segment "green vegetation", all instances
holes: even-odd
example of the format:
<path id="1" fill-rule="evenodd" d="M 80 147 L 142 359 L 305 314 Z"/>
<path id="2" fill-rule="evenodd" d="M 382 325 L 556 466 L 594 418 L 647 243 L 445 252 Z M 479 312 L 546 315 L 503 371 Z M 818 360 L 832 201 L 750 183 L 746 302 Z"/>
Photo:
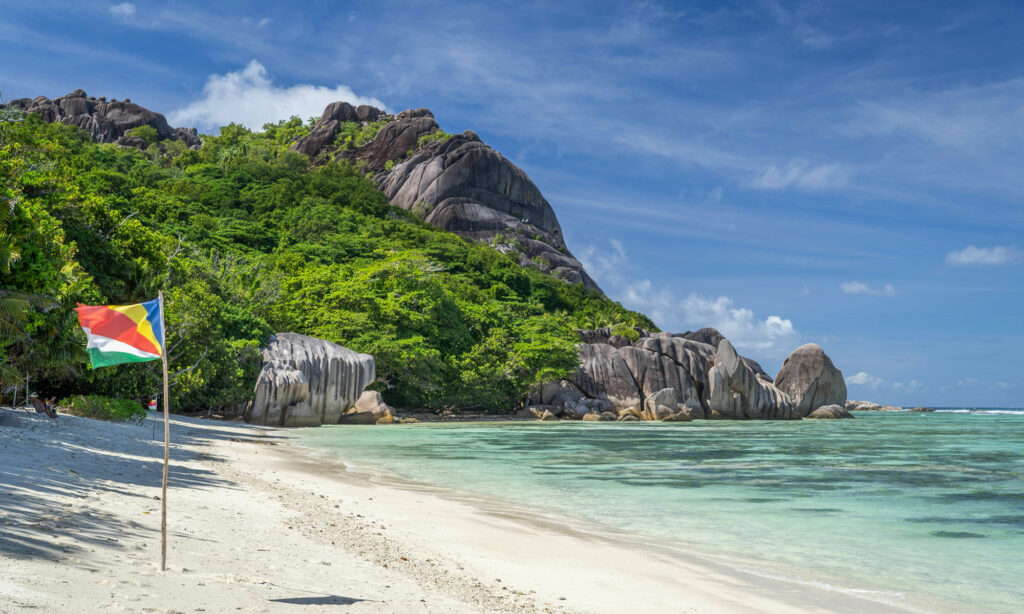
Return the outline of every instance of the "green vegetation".
<path id="1" fill-rule="evenodd" d="M 383 119 L 363 125 L 361 122 L 346 122 L 342 124 L 335 138 L 334 143 L 338 148 L 345 150 L 352 150 L 360 147 L 371 141 L 383 126 L 387 124 L 387 120 Z"/>
<path id="2" fill-rule="evenodd" d="M 417 144 L 420 149 L 427 144 L 434 141 L 444 141 L 450 138 L 452 135 L 447 133 L 439 129 L 432 133 L 420 136 Z"/>
<path id="3" fill-rule="evenodd" d="M 631 325 L 624 323 L 618 323 L 612 327 L 612 335 L 617 335 L 628 339 L 632 342 L 637 341 L 640 337 L 640 333 Z"/>
<path id="4" fill-rule="evenodd" d="M 62 411 L 71 415 L 111 421 L 119 421 L 142 422 L 145 418 L 146 413 L 143 407 L 136 401 L 117 399 L 95 395 L 75 395 L 59 403 Z"/>
<path id="5" fill-rule="evenodd" d="M 72 309 L 77 304 L 122 304 L 151 299 L 160 289 L 166 293 L 172 407 L 179 411 L 235 406 L 249 399 L 260 364 L 259 350 L 273 331 L 292 331 L 323 338 L 376 356 L 380 389 L 388 402 L 402 407 L 507 409 L 534 385 L 575 369 L 575 329 L 622 324 L 654 328 L 650 320 L 577 285 L 566 284 L 485 246 L 437 229 L 393 206 L 360 172 L 342 160 L 311 166 L 305 157 L 287 148 L 310 128 L 297 118 L 265 126 L 259 134 L 232 123 L 194 152 L 177 141 L 152 142 L 145 151 L 93 143 L 78 129 L 29 117 L 0 125 L 0 282 L 0 384 L 8 385 L 28 374 L 42 393 L 55 396 L 100 395 L 125 399 L 150 399 L 160 386 L 159 361 L 94 370 L 88 369 L 83 337 Z M 349 135 L 356 144 L 368 127 Z"/>
<path id="6" fill-rule="evenodd" d="M 144 142 L 147 147 L 158 142 L 159 138 L 157 130 L 151 126 L 147 125 L 143 125 L 135 128 L 127 132 L 127 135 L 133 137 L 138 138 Z"/>

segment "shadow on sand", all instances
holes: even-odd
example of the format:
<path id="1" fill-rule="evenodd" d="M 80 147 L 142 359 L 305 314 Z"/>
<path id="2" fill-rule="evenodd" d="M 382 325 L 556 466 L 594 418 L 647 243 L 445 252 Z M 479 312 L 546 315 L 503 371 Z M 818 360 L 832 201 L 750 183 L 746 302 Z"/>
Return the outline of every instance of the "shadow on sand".
<path id="1" fill-rule="evenodd" d="M 276 603 L 311 606 L 314 605 L 351 605 L 369 600 L 333 595 L 325 595 L 323 596 L 297 597 L 290 598 L 270 599 L 269 601 Z"/>
<path id="2" fill-rule="evenodd" d="M 0 410 L 14 414 L 16 425 L 0 428 L 0 554 L 21 559 L 39 558 L 61 560 L 90 547 L 119 548 L 123 539 L 133 537 L 159 538 L 159 523 L 145 519 L 145 525 L 89 509 L 89 501 L 98 492 L 115 492 L 124 496 L 149 498 L 126 489 L 132 486 L 161 487 L 163 462 L 162 419 L 157 419 L 155 440 L 151 417 L 144 425 L 108 424 L 101 428 L 90 428 L 90 420 L 62 415 L 56 421 L 29 412 Z M 240 440 L 239 432 L 219 429 L 216 422 L 179 421 L 172 415 L 171 436 L 171 460 L 168 487 L 172 490 L 203 488 L 236 488 L 233 484 L 218 477 L 211 471 L 183 466 L 181 462 L 200 458 L 217 461 L 222 459 L 208 454 L 199 455 L 182 447 L 203 441 L 229 439 Z M 73 498 L 71 503 L 56 503 L 51 497 L 55 495 Z M 16 458 L 18 454 L 33 457 L 32 463 Z M 14 445 L 19 440 L 32 442 L 29 447 Z"/>

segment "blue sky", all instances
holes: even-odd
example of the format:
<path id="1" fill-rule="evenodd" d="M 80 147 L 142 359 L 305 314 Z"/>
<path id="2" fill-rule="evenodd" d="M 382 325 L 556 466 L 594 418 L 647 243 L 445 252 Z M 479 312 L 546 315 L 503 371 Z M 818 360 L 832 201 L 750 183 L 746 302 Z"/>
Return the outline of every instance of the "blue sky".
<path id="1" fill-rule="evenodd" d="M 5 2 L 0 17 L 0 90 L 6 98 L 60 95 L 79 87 L 96 96 L 127 98 L 168 115 L 173 124 L 210 130 L 233 119 L 257 127 L 273 117 L 318 115 L 329 100 L 377 101 L 392 111 L 428 106 L 448 133 L 471 129 L 529 173 L 555 208 L 569 244 L 610 296 L 650 315 L 666 331 L 715 325 L 773 373 L 787 353 L 803 342 L 819 342 L 847 377 L 850 396 L 888 403 L 983 406 L 1024 406 L 1024 323 L 1024 8 L 1014 2 L 710 2 L 486 3 L 486 7 L 447 2 L 79 2 Z"/>

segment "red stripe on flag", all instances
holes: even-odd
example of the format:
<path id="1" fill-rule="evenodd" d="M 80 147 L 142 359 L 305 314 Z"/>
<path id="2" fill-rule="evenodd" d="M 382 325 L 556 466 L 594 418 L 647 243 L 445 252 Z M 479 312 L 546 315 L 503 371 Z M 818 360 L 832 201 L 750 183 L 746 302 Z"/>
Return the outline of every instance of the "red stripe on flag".
<path id="1" fill-rule="evenodd" d="M 160 351 L 153 342 L 139 332 L 137 323 L 127 316 L 106 306 L 96 306 L 80 305 L 77 309 L 80 323 L 83 328 L 88 328 L 92 334 L 110 338 L 125 343 L 142 351 L 159 355 Z"/>

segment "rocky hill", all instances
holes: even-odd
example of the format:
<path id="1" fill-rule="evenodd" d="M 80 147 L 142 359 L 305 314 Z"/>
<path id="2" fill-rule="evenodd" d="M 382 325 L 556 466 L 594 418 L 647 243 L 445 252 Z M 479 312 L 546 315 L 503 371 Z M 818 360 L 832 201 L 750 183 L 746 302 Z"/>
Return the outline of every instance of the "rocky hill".
<path id="1" fill-rule="evenodd" d="M 596 283 L 567 249 L 559 223 L 551 206 L 528 176 L 520 169 L 470 131 L 455 135 L 445 135 L 428 109 L 407 110 L 392 116 L 370 106 L 354 107 L 346 102 L 335 102 L 327 107 L 308 135 L 295 144 L 294 149 L 315 160 L 328 157 L 349 159 L 369 172 L 393 205 L 417 212 L 430 224 L 474 240 L 488 242 L 500 251 L 516 255 L 522 265 L 539 268 L 567 281 L 599 290 Z M 346 125 L 354 123 L 366 125 L 377 123 L 380 127 L 371 141 L 354 148 L 341 148 L 335 141 Z"/>
<path id="2" fill-rule="evenodd" d="M 48 122 L 56 122 L 79 127 L 91 135 L 94 141 L 101 143 L 115 143 L 128 146 L 145 146 L 144 142 L 127 134 L 133 129 L 146 125 L 154 128 L 160 139 L 181 140 L 191 148 L 200 147 L 200 140 L 196 128 L 171 128 L 164 116 L 133 103 L 127 98 L 123 100 L 90 97 L 80 88 L 71 93 L 51 100 L 44 96 L 12 100 L 6 105 L 38 116 Z"/>
<path id="3" fill-rule="evenodd" d="M 467 238 L 488 243 L 497 249 L 518 258 L 522 266 L 537 268 L 570 283 L 581 283 L 590 289 L 601 290 L 567 248 L 555 213 L 538 188 L 524 172 L 469 130 L 455 136 L 444 133 L 428 109 L 407 110 L 392 116 L 372 106 L 356 106 L 340 101 L 329 104 L 306 136 L 297 140 L 292 149 L 308 156 L 314 162 L 329 159 L 348 159 L 368 173 L 393 205 L 416 212 L 428 223 Z M 196 129 L 172 128 L 163 116 L 131 102 L 89 97 L 80 89 L 52 100 L 44 96 L 12 100 L 7 105 L 39 116 L 45 121 L 77 126 L 89 133 L 94 141 L 144 148 L 145 142 L 128 134 L 135 127 L 152 126 L 160 139 L 181 140 L 193 149 L 201 145 Z M 355 147 L 341 147 L 337 141 L 338 135 L 353 127 L 374 133 L 372 139 Z"/>

